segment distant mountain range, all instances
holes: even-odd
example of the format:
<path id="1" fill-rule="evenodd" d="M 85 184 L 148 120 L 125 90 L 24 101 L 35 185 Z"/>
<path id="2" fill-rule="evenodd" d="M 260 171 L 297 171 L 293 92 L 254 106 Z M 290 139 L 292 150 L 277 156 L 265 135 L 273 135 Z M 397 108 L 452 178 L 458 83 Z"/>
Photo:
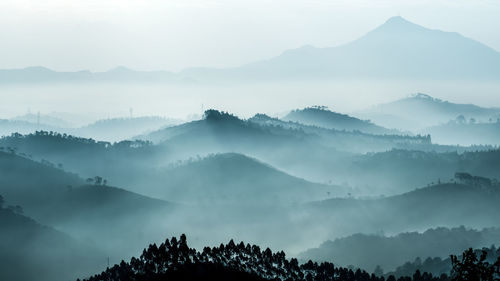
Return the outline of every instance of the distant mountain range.
<path id="1" fill-rule="evenodd" d="M 64 72 L 55 71 L 41 66 L 37 66 L 35 67 L 29 67 L 21 69 L 4 69 L 0 70 L 0 84 L 36 83 L 44 83 L 63 82 L 67 83 L 82 82 L 168 82 L 179 82 L 179 78 L 173 73 L 166 71 L 135 71 L 121 66 L 105 72 L 92 72 L 88 71 Z"/>
<path id="2" fill-rule="evenodd" d="M 244 65 L 239 67 L 226 69 L 194 68 L 175 73 L 164 71 L 136 71 L 121 67 L 105 72 L 93 73 L 88 71 L 68 72 L 57 72 L 41 67 L 33 67 L 22 69 L 0 70 L 0 83 L 67 82 L 115 82 L 132 81 L 155 82 L 184 82 L 223 80 L 235 81 L 244 80 L 260 80 L 264 81 L 290 79 L 372 78 L 389 79 L 437 79 L 498 80 L 500 76 L 500 52 L 457 33 L 428 29 L 408 21 L 400 17 L 392 17 L 383 24 L 360 38 L 347 44 L 335 47 L 319 48 L 308 46 L 286 51 L 277 57 Z"/>

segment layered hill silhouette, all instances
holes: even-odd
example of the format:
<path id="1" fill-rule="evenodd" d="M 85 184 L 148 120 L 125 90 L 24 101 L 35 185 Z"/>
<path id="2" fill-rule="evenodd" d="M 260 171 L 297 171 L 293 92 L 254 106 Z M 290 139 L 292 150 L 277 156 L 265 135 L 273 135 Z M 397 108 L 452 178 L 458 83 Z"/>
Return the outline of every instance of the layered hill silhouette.
<path id="1" fill-rule="evenodd" d="M 455 172 L 468 172 L 479 176 L 498 179 L 500 176 L 498 169 L 500 162 L 498 157 L 500 153 L 499 149 L 491 149 L 481 150 L 479 146 L 476 151 L 445 151 L 441 152 L 409 150 L 397 149 L 389 151 L 355 156 L 349 160 L 350 163 L 331 171 L 339 180 L 347 180 L 347 178 L 352 178 L 350 182 L 354 185 L 360 186 L 364 184 L 368 184 L 382 194 L 391 194 L 404 192 L 431 183 L 445 182 L 454 181 Z M 358 175 L 354 179 L 352 175 Z"/>
<path id="2" fill-rule="evenodd" d="M 289 50 L 274 58 L 228 69 L 192 68 L 176 73 L 161 71 L 140 72 L 121 67 L 102 73 L 93 73 L 88 71 L 70 72 L 57 72 L 41 67 L 32 67 L 24 69 L 0 70 L 0 83 L 100 81 L 115 82 L 133 81 L 160 82 L 230 80 L 250 80 L 315 79 L 348 78 L 416 79 L 414 78 L 484 80 L 497 80 L 500 75 L 500 53 L 485 45 L 456 33 L 429 29 L 410 22 L 399 16 L 390 18 L 386 22 L 355 41 L 337 47 L 318 48 L 310 46 Z"/>
<path id="3" fill-rule="evenodd" d="M 471 104 L 463 104 L 455 103 L 439 99 L 423 93 L 418 93 L 408 97 L 388 103 L 382 104 L 357 113 L 365 118 L 369 118 L 375 122 L 387 126 L 397 128 L 402 128 L 412 130 L 420 130 L 426 127 L 439 125 L 455 119 L 461 115 L 468 119 L 473 118 L 480 122 L 487 122 L 496 121 L 500 113 L 500 108 L 486 108 Z"/>
<path id="4" fill-rule="evenodd" d="M 264 79 L 310 78 L 316 79 L 327 78 L 388 78 L 392 79 L 403 78 L 461 79 L 476 80 L 498 79 L 500 72 L 500 53 L 474 40 L 464 37 L 457 33 L 428 29 L 408 21 L 401 17 L 392 17 L 383 24 L 355 41 L 336 47 L 319 48 L 308 46 L 286 51 L 279 56 L 268 60 L 252 63 L 238 68 L 226 70 L 194 69 L 184 72 L 187 76 L 200 77 L 218 78 L 222 77 Z"/>
<path id="5" fill-rule="evenodd" d="M 399 195 L 381 198 L 363 199 L 352 198 L 348 199 L 336 198 L 308 204 L 305 208 L 310 214 L 309 219 L 322 221 L 324 225 L 329 225 L 336 235 L 340 234 L 345 235 L 357 228 L 357 232 L 372 233 L 380 229 L 394 233 L 402 232 L 408 229 L 425 229 L 440 226 L 452 226 L 465 225 L 479 229 L 498 224 L 496 218 L 500 213 L 500 208 L 497 203 L 500 196 L 500 185 L 493 181 L 486 180 L 484 184 L 478 177 L 478 181 L 435 184 Z M 362 221 L 362 225 L 352 223 Z"/>
<path id="6" fill-rule="evenodd" d="M 156 218 L 167 216 L 174 206 L 168 202 L 144 196 L 118 188 L 107 185 L 105 180 L 99 177 L 92 179 L 85 180 L 74 174 L 70 174 L 46 162 L 40 163 L 13 153 L 0 152 L 0 194 L 4 195 L 14 205 L 21 205 L 27 215 L 46 225 L 53 226 L 78 239 L 83 239 L 99 245 L 103 251 L 112 251 L 115 255 L 129 254 L 141 240 L 144 232 L 152 231 L 157 228 L 154 223 Z"/>
<path id="7" fill-rule="evenodd" d="M 179 120 L 150 116 L 152 117 L 119 118 L 103 119 L 83 127 L 67 130 L 73 134 L 83 137 L 89 137 L 100 140 L 109 141 L 118 141 L 130 139 L 135 136 L 157 130 L 165 127 L 180 124 Z"/>
<path id="8" fill-rule="evenodd" d="M 81 216 L 101 220 L 107 220 L 106 216 L 117 218 L 126 217 L 144 210 L 152 210 L 168 206 L 167 202 L 150 198 L 107 185 L 101 182 L 97 183 L 87 181 L 74 174 L 68 173 L 47 163 L 41 163 L 10 153 L 0 152 L 0 168 L 2 175 L 0 182 L 0 191 L 14 203 L 24 206 L 27 213 L 32 214 L 41 220 L 51 222 L 58 222 L 74 219 Z M 135 207 L 130 209 L 131 204 Z M 29 178 L 23 175 L 30 175 Z"/>
<path id="9" fill-rule="evenodd" d="M 472 120 L 462 121 L 453 120 L 448 123 L 423 129 L 422 132 L 432 135 L 434 140 L 438 143 L 449 144 L 469 145 L 480 144 L 497 146 L 500 142 L 500 120 L 491 120 L 491 122 L 485 122 L 477 123 L 474 118 Z"/>
<path id="10" fill-rule="evenodd" d="M 90 82 L 170 82 L 177 82 L 175 74 L 167 71 L 137 71 L 122 67 L 118 67 L 105 72 L 91 72 L 86 70 L 71 72 L 62 72 L 56 71 L 40 66 L 17 69 L 4 69 L 0 70 L 0 84 L 7 84 L 32 83 L 52 83 L 56 82 L 61 83 Z"/>
<path id="11" fill-rule="evenodd" d="M 252 155 L 256 151 L 272 154 L 289 151 L 293 147 L 296 154 L 303 152 L 306 158 L 321 151 L 330 153 L 332 156 L 341 151 L 352 152 L 383 151 L 391 148 L 418 145 L 430 145 L 429 137 L 401 135 L 376 135 L 365 133 L 323 128 L 315 126 L 310 126 L 298 123 L 287 122 L 269 117 L 262 114 L 258 114 L 247 120 L 243 120 L 231 114 L 214 110 L 207 110 L 203 119 L 160 130 L 137 138 L 159 143 L 163 143 L 167 145 L 188 147 L 192 154 L 208 152 L 240 152 Z"/>
<path id="12" fill-rule="evenodd" d="M 155 175 L 150 176 L 151 182 L 146 184 L 148 192 L 156 197 L 180 202 L 206 204 L 261 205 L 273 205 L 299 203 L 330 198 L 336 196 L 346 196 L 350 191 L 345 188 L 314 183 L 289 175 L 253 158 L 237 153 L 215 154 L 202 159 L 193 160 L 170 169 L 164 170 Z"/>
<path id="13" fill-rule="evenodd" d="M 61 119 L 47 115 L 25 114 L 27 115 L 20 116 L 10 119 L 0 119 L 0 136 L 8 136 L 14 133 L 25 134 L 31 134 L 37 131 L 51 131 L 80 137 L 96 139 L 100 141 L 115 142 L 131 139 L 135 136 L 148 133 L 169 126 L 180 124 L 181 120 L 160 117 L 156 116 L 148 116 L 129 118 L 115 118 L 101 119 L 84 126 L 76 127 Z"/>
<path id="14" fill-rule="evenodd" d="M 401 132 L 384 128 L 365 120 L 361 120 L 357 118 L 331 111 L 324 107 L 319 106 L 315 107 L 310 107 L 302 109 L 293 110 L 281 119 L 288 121 L 292 121 L 308 125 L 312 125 L 331 129 L 351 131 L 358 131 L 373 134 L 401 134 Z"/>
<path id="15" fill-rule="evenodd" d="M 0 279 L 13 281 L 22 280 L 60 281 L 74 279 L 83 274 L 87 275 L 91 272 L 105 268 L 104 259 L 105 255 L 95 248 L 79 242 L 67 235 L 50 227 L 42 225 L 32 219 L 7 208 L 3 208 L 0 203 Z"/>
<path id="16" fill-rule="evenodd" d="M 500 239 L 500 230 L 493 228 L 479 230 L 468 229 L 462 226 L 455 228 L 439 228 L 429 229 L 423 232 L 406 232 L 391 236 L 376 234 L 358 234 L 326 241 L 317 248 L 310 249 L 300 254 L 299 260 L 331 261 L 343 266 L 354 265 L 372 272 L 378 266 L 385 272 L 395 270 L 397 266 L 402 265 L 401 260 L 412 261 L 419 257 L 425 258 L 430 257 L 446 258 L 451 254 L 460 254 L 464 249 L 488 247 L 497 243 Z M 452 263 L 448 262 L 447 268 L 449 272 Z"/>
<path id="17" fill-rule="evenodd" d="M 431 273 L 436 276 L 440 276 L 442 274 L 448 274 L 452 268 L 452 263 L 450 257 L 443 258 L 437 257 L 428 257 L 424 258 L 419 257 L 414 260 L 406 262 L 396 268 L 396 270 L 385 273 L 385 276 L 393 275 L 397 277 L 406 276 L 410 275 L 418 270 L 421 272 L 427 272 Z M 500 248 L 494 246 L 480 248 L 473 250 L 477 258 L 486 252 L 486 262 L 493 264 L 497 261 L 500 256 Z"/>

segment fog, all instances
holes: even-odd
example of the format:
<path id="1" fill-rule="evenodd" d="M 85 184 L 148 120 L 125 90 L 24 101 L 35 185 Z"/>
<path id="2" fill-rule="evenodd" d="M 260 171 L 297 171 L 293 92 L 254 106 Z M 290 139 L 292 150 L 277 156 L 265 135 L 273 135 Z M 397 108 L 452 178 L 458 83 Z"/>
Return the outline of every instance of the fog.
<path id="1" fill-rule="evenodd" d="M 371 280 L 446 281 L 465 273 L 456 271 L 460 266 L 479 267 L 474 256 L 483 250 L 491 264 L 481 264 L 481 271 L 499 259 L 500 229 L 500 81 L 500 42 L 488 31 L 497 24 L 498 5 L 488 0 L 475 5 L 461 1 L 375 1 L 311 1 L 232 3 L 225 1 L 49 1 L 44 3 L 8 1 L 0 3 L 0 32 L 5 40 L 0 49 L 5 56 L 0 64 L 0 279 L 19 281 L 114 280 L 277 280 L 318 281 Z M 444 22 L 441 9 L 449 12 Z"/>
<path id="2" fill-rule="evenodd" d="M 202 116 L 203 109 L 214 108 L 227 111 L 247 119 L 257 113 L 263 113 L 273 116 L 280 116 L 292 109 L 315 105 L 323 105 L 339 112 L 356 113 L 381 103 L 391 102 L 418 92 L 426 93 L 435 97 L 460 103 L 472 103 L 487 107 L 500 107 L 496 94 L 500 89 L 499 83 L 489 82 L 431 81 L 408 81 L 334 80 L 329 82 L 322 81 L 300 82 L 254 83 L 220 83 L 216 85 L 203 83 L 199 85 L 139 84 L 132 83 L 116 84 L 101 83 L 97 84 L 39 84 L 23 86 L 13 85 L 0 87 L 0 94 L 4 102 L 0 105 L 1 113 L 0 118 L 9 119 L 29 112 L 47 114 L 55 112 L 72 114 L 75 124 L 84 125 L 99 119 L 119 117 L 129 117 L 131 108 L 133 116 L 158 116 L 185 119 L 193 115 Z M 262 104 L 262 99 L 270 101 Z"/>

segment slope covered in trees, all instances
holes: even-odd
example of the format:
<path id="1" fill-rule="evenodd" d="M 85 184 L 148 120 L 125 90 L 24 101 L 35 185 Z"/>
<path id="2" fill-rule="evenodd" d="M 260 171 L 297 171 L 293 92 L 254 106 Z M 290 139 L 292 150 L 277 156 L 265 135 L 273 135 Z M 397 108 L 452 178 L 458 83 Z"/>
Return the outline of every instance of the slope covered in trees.
<path id="1" fill-rule="evenodd" d="M 300 213 L 307 212 L 308 215 L 302 218 L 302 223 L 320 222 L 323 227 L 319 227 L 318 232 L 327 237 L 339 237 L 349 235 L 353 233 L 373 233 L 382 229 L 389 233 L 397 233 L 404 232 L 410 229 L 426 229 L 438 226 L 450 227 L 462 225 L 479 229 L 498 225 L 498 216 L 500 216 L 500 207 L 497 202 L 500 198 L 500 186 L 496 183 L 486 184 L 478 183 L 453 183 L 437 184 L 415 190 L 404 194 L 380 198 L 359 199 L 355 198 L 336 198 L 308 204 L 301 208 Z"/>
<path id="2" fill-rule="evenodd" d="M 449 273 L 452 269 L 453 265 L 451 256 L 444 258 L 437 257 L 417 258 L 411 262 L 407 262 L 397 267 L 396 270 L 387 273 L 384 275 L 406 276 L 418 270 L 422 272 L 428 272 L 434 275 L 440 275 L 444 273 Z M 485 247 L 478 249 L 472 251 L 476 256 L 476 262 L 478 261 L 480 256 L 486 253 L 486 257 L 485 261 L 491 264 L 497 263 L 497 275 L 498 273 L 498 265 L 500 265 L 497 261 L 499 261 L 500 255 L 500 248 L 494 246 L 489 247 Z M 467 256 L 470 258 L 472 248 L 467 251 Z M 457 257 L 459 258 L 463 258 L 463 254 Z"/>
<path id="3" fill-rule="evenodd" d="M 443 152 L 395 149 L 390 151 L 375 153 L 368 153 L 364 155 L 356 155 L 344 161 L 345 165 L 340 166 L 326 165 L 323 169 L 330 172 L 336 180 L 341 182 L 345 181 L 350 183 L 353 187 L 359 187 L 369 194 L 384 194 L 388 195 L 400 193 L 432 183 L 445 183 L 454 181 L 455 172 L 467 172 L 479 176 L 500 179 L 500 150 L 496 149 L 454 152 Z"/>
<path id="4" fill-rule="evenodd" d="M 367 270 L 373 270 L 378 266 L 386 272 L 392 271 L 401 265 L 401 261 L 408 260 L 414 260 L 418 257 L 426 258 L 431 257 L 445 258 L 452 254 L 460 254 L 464 249 L 471 248 L 479 248 L 488 246 L 499 243 L 500 239 L 500 229 L 494 228 L 483 229 L 479 231 L 465 228 L 464 226 L 450 229 L 441 227 L 427 230 L 421 233 L 417 232 L 407 232 L 398 234 L 394 236 L 388 236 L 377 234 L 373 234 L 369 235 L 360 233 L 345 237 L 326 241 L 317 248 L 310 249 L 302 253 L 299 258 L 305 260 L 311 259 L 317 261 L 331 261 L 343 266 L 354 265 Z M 426 271 L 434 273 L 436 271 L 423 270 L 419 268 L 422 272 Z M 448 273 L 450 268 L 451 264 L 448 260 Z M 416 269 L 411 272 L 406 274 L 412 274 Z"/>
<path id="5" fill-rule="evenodd" d="M 367 281 L 384 281 L 384 277 L 378 277 L 361 270 L 353 270 L 336 266 L 332 263 L 324 262 L 319 264 L 311 261 L 300 265 L 296 258 L 287 259 L 284 252 L 273 253 L 269 248 L 262 250 L 259 246 L 241 243 L 236 244 L 232 239 L 227 245 L 222 244 L 218 247 L 206 247 L 200 252 L 188 246 L 185 235 L 181 235 L 179 239 L 173 237 L 158 246 L 154 244 L 145 249 L 139 258 L 132 258 L 128 263 L 123 261 L 101 273 L 84 280 L 91 281 L 111 281 L 146 280 L 150 281 L 161 280 L 291 280 L 331 280 L 342 281 L 346 280 Z M 429 280 L 427 281 L 448 280 L 446 275 L 434 277 L 428 273 L 418 278 L 400 279 L 412 281 Z M 395 280 L 393 276 L 387 280 Z"/>
<path id="6" fill-rule="evenodd" d="M 372 123 L 366 120 L 362 120 L 345 114 L 342 114 L 328 110 L 328 108 L 321 106 L 317 106 L 313 107 L 309 107 L 302 109 L 293 110 L 281 119 L 288 121 L 293 121 L 308 125 L 312 125 L 332 129 L 351 131 L 357 131 L 374 134 L 401 134 L 400 131 L 387 129 Z"/>
<path id="7" fill-rule="evenodd" d="M 55 226 L 76 238 L 84 239 L 100 245 L 103 249 L 126 253 L 134 249 L 134 243 L 138 243 L 144 239 L 143 233 L 158 228 L 155 224 L 155 218 L 168 215 L 173 206 L 167 202 L 147 197 L 118 188 L 109 186 L 99 175 L 92 179 L 85 180 L 74 174 L 70 174 L 49 164 L 39 163 L 12 153 L 0 152 L 0 193 L 7 197 L 12 204 L 23 206 L 25 213 L 44 224 Z M 130 228 L 131 223 L 136 227 Z"/>

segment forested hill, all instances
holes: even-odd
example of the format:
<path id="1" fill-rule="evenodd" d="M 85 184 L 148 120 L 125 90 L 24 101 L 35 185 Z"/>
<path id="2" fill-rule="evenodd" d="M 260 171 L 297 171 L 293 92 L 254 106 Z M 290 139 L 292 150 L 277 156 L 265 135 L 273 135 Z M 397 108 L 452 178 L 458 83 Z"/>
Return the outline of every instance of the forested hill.
<path id="1" fill-rule="evenodd" d="M 97 220 L 115 219 L 135 214 L 140 210 L 145 211 L 163 208 L 169 205 L 164 201 L 153 199 L 107 185 L 104 179 L 98 176 L 94 178 L 86 180 L 55 167 L 49 163 L 40 163 L 24 157 L 10 153 L 0 152 L 0 170 L 2 174 L 0 178 L 0 192 L 16 204 L 23 205 L 27 212 L 43 222 L 55 222 L 59 223 L 82 216 L 88 219 Z"/>
<path id="2" fill-rule="evenodd" d="M 101 273 L 87 279 L 87 281 L 116 281 L 135 280 L 139 281 L 182 280 L 271 280 L 310 281 L 314 280 L 343 281 L 351 280 L 362 281 L 384 281 L 385 277 L 379 277 L 361 270 L 354 270 L 336 266 L 332 263 L 324 262 L 320 264 L 310 261 L 301 265 L 296 258 L 287 259 L 283 251 L 274 253 L 268 248 L 263 251 L 259 246 L 241 243 L 235 244 L 232 239 L 227 245 L 222 244 L 218 247 L 206 247 L 200 252 L 188 246 L 185 235 L 181 235 L 179 239 L 174 237 L 158 246 L 154 244 L 145 249 L 139 258 L 132 258 L 129 263 L 124 261 Z M 410 277 L 400 280 L 417 281 L 429 281 L 448 280 L 447 276 L 434 277 L 426 273 L 420 275 L 420 271 L 414 278 Z M 388 280 L 395 281 L 394 276 L 386 278 Z"/>
<path id="3" fill-rule="evenodd" d="M 313 203 L 302 206 L 297 212 L 309 214 L 301 219 L 305 222 L 315 221 L 325 226 L 324 231 L 331 237 L 344 236 L 359 232 L 368 233 L 373 233 L 382 229 L 390 233 L 397 233 L 406 231 L 410 229 L 426 229 L 437 226 L 451 227 L 461 225 L 479 229 L 497 225 L 500 214 L 500 186 L 492 181 L 483 183 L 481 177 L 478 182 L 459 181 L 452 183 L 444 183 L 432 185 L 399 195 L 379 198 L 336 198 Z M 361 220 L 364 224 L 358 224 Z"/>
<path id="4" fill-rule="evenodd" d="M 297 122 L 308 125 L 313 125 L 326 128 L 333 129 L 351 131 L 357 131 L 374 134 L 401 134 L 401 132 L 397 130 L 391 130 L 374 124 L 369 121 L 356 118 L 348 115 L 335 112 L 329 110 L 325 107 L 321 106 L 317 106 L 313 107 L 309 107 L 302 109 L 293 110 L 281 119 L 285 120 Z"/>
<path id="5" fill-rule="evenodd" d="M 367 270 L 374 270 L 378 265 L 385 272 L 396 269 L 397 266 L 401 265 L 401 261 L 409 261 L 419 257 L 425 258 L 430 257 L 438 257 L 443 258 L 447 257 L 451 254 L 459 254 L 465 249 L 486 247 L 500 242 L 500 229 L 496 228 L 490 228 L 479 230 L 469 229 L 463 227 L 447 228 L 442 227 L 430 229 L 423 232 L 405 232 L 393 236 L 389 236 L 378 234 L 364 234 L 360 233 L 341 238 L 326 241 L 317 248 L 310 249 L 299 255 L 299 258 L 306 260 L 310 259 L 318 261 L 331 261 L 343 266 L 354 265 Z"/>
<path id="6" fill-rule="evenodd" d="M 78 239 L 83 239 L 99 246 L 104 252 L 113 251 L 117 255 L 128 255 L 134 252 L 148 240 L 143 234 L 147 231 L 158 230 L 158 225 L 154 222 L 157 218 L 169 215 L 174 205 L 164 201 L 151 198 L 111 186 L 99 176 L 86 180 L 48 164 L 39 163 L 12 153 L 0 152 L 0 191 L 12 204 L 23 206 L 25 213 L 31 217 L 44 224 L 52 226 Z"/>

